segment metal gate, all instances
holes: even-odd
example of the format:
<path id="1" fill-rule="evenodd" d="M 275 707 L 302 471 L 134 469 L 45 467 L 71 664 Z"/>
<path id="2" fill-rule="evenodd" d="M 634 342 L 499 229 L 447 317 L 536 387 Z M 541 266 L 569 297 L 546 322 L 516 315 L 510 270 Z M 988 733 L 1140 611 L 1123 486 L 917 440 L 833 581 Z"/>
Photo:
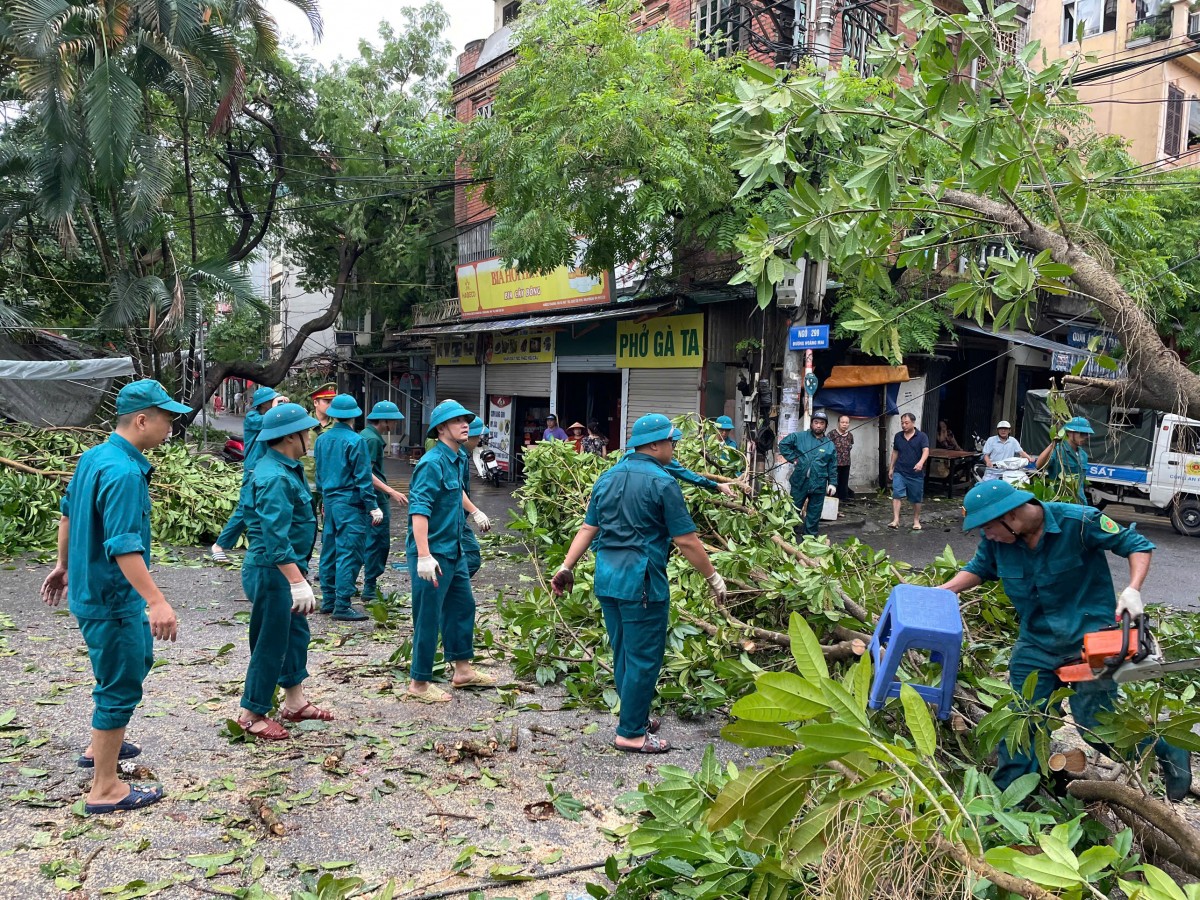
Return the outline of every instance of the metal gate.
<path id="1" fill-rule="evenodd" d="M 436 374 L 436 399 L 438 403 L 448 399 L 456 400 L 471 410 L 478 406 L 480 397 L 481 366 L 438 366 Z"/>
<path id="2" fill-rule="evenodd" d="M 515 364 L 487 365 L 486 370 L 486 391 L 488 395 L 541 397 L 549 397 L 551 393 L 551 363 L 532 363 L 528 364 Z"/>
<path id="3" fill-rule="evenodd" d="M 638 418 L 648 413 L 661 413 L 670 417 L 699 412 L 701 368 L 661 369 L 629 369 L 627 432 Z"/>

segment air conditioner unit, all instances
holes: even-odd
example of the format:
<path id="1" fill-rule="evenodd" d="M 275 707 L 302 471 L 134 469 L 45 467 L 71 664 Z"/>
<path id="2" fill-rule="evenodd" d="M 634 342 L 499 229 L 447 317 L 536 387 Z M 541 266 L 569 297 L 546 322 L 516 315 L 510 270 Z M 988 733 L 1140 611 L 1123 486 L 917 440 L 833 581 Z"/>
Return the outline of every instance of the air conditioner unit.
<path id="1" fill-rule="evenodd" d="M 808 262 L 807 258 L 801 258 L 797 263 L 797 268 L 795 272 L 791 273 L 776 285 L 776 293 L 777 305 L 782 308 L 794 308 L 803 306 L 805 299 L 805 278 Z"/>

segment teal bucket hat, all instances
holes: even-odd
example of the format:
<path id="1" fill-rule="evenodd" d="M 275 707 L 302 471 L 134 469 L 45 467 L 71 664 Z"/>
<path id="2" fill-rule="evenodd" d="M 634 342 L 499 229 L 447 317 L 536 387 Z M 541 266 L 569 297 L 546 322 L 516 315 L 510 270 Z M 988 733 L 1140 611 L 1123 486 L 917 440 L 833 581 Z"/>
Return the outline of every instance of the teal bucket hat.
<path id="1" fill-rule="evenodd" d="M 257 408 L 257 407 L 274 399 L 280 395 L 272 388 L 263 386 L 256 389 L 251 399 L 251 407 Z"/>
<path id="2" fill-rule="evenodd" d="M 129 383 L 119 391 L 116 401 L 116 411 L 118 415 L 124 415 L 153 407 L 159 408 L 171 413 L 180 414 L 191 412 L 191 408 L 172 399 L 165 389 L 158 381 L 151 379 L 144 379 Z"/>
<path id="3" fill-rule="evenodd" d="M 384 420 L 403 421 L 405 417 L 399 410 L 398 406 L 394 403 L 389 401 L 380 401 L 375 403 L 367 417 L 368 420 Z"/>
<path id="4" fill-rule="evenodd" d="M 471 421 L 469 428 L 468 437 L 475 437 L 490 434 L 490 429 L 486 426 L 481 418 L 477 416 Z"/>
<path id="5" fill-rule="evenodd" d="M 969 491 L 962 502 L 965 515 L 962 528 L 964 532 L 982 526 L 1027 503 L 1036 500 L 1033 494 L 1016 488 L 1008 482 L 1001 480 L 994 480 L 978 484 Z"/>
<path id="6" fill-rule="evenodd" d="M 732 420 L 729 416 L 720 416 L 716 421 L 717 427 L 724 430 L 731 430 L 734 428 L 734 424 Z"/>
<path id="7" fill-rule="evenodd" d="M 262 429 L 257 439 L 268 442 L 281 438 L 291 434 L 308 430 L 319 425 L 318 420 L 308 414 L 306 410 L 298 404 L 288 402 L 278 405 L 267 412 L 264 416 Z"/>
<path id="8" fill-rule="evenodd" d="M 1088 434 L 1094 434 L 1094 431 L 1085 417 L 1081 416 L 1075 416 L 1067 421 L 1063 426 L 1064 431 Z"/>
<path id="9" fill-rule="evenodd" d="M 347 394 L 338 394 L 332 401 L 327 411 L 327 415 L 331 418 L 340 419 L 352 419 L 362 415 L 362 411 L 353 397 Z"/>
<path id="10" fill-rule="evenodd" d="M 475 418 L 475 414 L 467 409 L 460 403 L 454 400 L 445 400 L 438 404 L 431 413 L 430 425 L 427 434 L 427 438 L 436 438 L 437 427 L 456 418 L 465 417 L 469 420 Z"/>
<path id="11" fill-rule="evenodd" d="M 674 439 L 675 430 L 668 417 L 661 414 L 647 414 L 636 420 L 632 428 L 629 445 L 634 448 L 664 440 Z"/>

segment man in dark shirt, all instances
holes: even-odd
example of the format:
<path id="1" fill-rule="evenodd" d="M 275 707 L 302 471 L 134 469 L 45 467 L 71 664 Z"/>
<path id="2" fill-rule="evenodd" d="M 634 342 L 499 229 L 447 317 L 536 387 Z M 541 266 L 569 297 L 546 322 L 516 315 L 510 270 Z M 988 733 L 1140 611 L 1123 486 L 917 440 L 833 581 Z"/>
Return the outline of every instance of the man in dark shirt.
<path id="1" fill-rule="evenodd" d="M 901 431 L 894 436 L 893 448 L 888 475 L 892 482 L 893 496 L 893 518 L 888 527 L 892 529 L 899 529 L 902 500 L 907 498 L 913 506 L 913 530 L 921 530 L 920 516 L 924 485 L 925 466 L 929 456 L 930 446 L 927 436 L 916 428 L 914 414 L 904 413 L 901 417 Z"/>

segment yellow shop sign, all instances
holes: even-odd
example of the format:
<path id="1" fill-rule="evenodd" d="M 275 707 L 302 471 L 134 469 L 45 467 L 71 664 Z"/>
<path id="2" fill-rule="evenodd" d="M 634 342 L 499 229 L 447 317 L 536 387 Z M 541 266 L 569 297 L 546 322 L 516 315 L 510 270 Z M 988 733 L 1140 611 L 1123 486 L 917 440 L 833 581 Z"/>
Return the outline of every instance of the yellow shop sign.
<path id="1" fill-rule="evenodd" d="M 703 364 L 704 317 L 702 313 L 655 318 L 644 322 L 620 321 L 617 325 L 617 339 L 616 358 L 618 368 L 697 368 Z"/>
<path id="2" fill-rule="evenodd" d="M 554 359 L 554 332 L 549 330 L 526 329 L 513 332 L 492 334 L 490 349 L 486 351 L 485 360 L 488 364 L 548 363 Z"/>
<path id="3" fill-rule="evenodd" d="M 441 366 L 472 366 L 478 364 L 477 351 L 478 336 L 474 334 L 462 335 L 442 336 L 435 339 L 435 364 Z"/>
<path id="4" fill-rule="evenodd" d="M 502 267 L 498 257 L 457 266 L 457 278 L 462 317 L 466 319 L 598 305 L 611 302 L 609 278 L 608 274 L 592 275 L 575 268 L 561 267 L 544 274 L 529 273 Z"/>

